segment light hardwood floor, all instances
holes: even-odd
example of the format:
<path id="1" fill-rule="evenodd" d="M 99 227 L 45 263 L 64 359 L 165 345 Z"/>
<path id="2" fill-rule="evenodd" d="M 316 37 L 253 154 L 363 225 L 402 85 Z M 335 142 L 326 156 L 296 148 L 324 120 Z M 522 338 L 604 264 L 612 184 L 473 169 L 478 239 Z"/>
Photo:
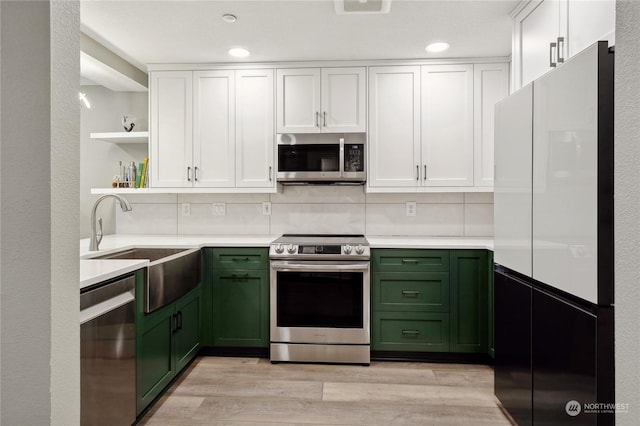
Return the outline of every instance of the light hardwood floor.
<path id="1" fill-rule="evenodd" d="M 199 357 L 182 375 L 141 421 L 139 425 L 284 425 L 441 425 L 510 425 L 493 394 L 493 372 L 491 367 L 482 365 L 440 364 L 405 362 L 372 362 L 369 367 L 341 365 L 299 364 L 271 364 L 267 359 L 247 358 Z"/>

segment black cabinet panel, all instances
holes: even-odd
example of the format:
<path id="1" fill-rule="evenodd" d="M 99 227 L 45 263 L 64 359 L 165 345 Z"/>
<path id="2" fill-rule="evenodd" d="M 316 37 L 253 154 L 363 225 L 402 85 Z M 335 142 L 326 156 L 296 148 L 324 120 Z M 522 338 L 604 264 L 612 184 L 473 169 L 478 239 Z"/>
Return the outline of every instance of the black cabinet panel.
<path id="1" fill-rule="evenodd" d="M 597 360 L 596 353 L 597 319 L 595 315 L 554 296 L 535 289 L 533 295 L 533 375 L 533 414 L 536 425 L 597 425 L 597 414 L 585 412 L 582 408 L 584 404 L 597 402 L 596 385 Z M 582 411 L 574 416 L 568 415 L 566 406 L 569 401 L 578 401 Z"/>
<path id="2" fill-rule="evenodd" d="M 495 394 L 509 413 L 520 426 L 532 425 L 532 408 L 531 337 L 531 308 L 532 288 L 527 283 L 496 271 L 494 275 L 494 288 L 495 382 Z"/>

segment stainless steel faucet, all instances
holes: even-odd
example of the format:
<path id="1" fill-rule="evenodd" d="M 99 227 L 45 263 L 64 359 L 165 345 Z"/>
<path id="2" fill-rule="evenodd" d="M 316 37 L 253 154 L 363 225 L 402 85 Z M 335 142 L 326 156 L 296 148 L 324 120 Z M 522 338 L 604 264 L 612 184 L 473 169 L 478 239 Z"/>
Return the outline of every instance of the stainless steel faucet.
<path id="1" fill-rule="evenodd" d="M 102 218 L 97 219 L 97 223 L 100 229 L 96 229 L 96 214 L 97 208 L 100 202 L 106 198 L 111 197 L 116 198 L 117 202 L 118 201 L 123 212 L 127 212 L 132 210 L 131 204 L 124 197 L 114 194 L 106 194 L 97 199 L 92 209 L 91 216 L 91 234 L 89 251 L 99 251 L 99 245 L 101 241 L 103 236 L 102 229 Z"/>

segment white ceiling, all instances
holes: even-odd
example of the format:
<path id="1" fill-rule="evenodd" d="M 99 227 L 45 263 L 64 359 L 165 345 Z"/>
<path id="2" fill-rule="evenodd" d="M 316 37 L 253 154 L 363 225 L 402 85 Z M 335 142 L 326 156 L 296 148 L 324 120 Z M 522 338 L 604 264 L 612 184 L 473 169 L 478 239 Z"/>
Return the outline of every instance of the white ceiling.
<path id="1" fill-rule="evenodd" d="M 384 59 L 404 59 L 509 56 L 511 48 L 511 21 L 509 13 L 519 1 L 508 0 L 489 1 L 479 0 L 464 1 L 450 0 L 392 0 L 389 14 L 335 14 L 333 0 L 256 0 L 162 1 L 81 0 L 82 31 L 144 71 L 149 63 L 196 63 Z M 452 47 L 444 53 L 434 54 L 425 52 L 424 47 L 432 41 L 448 41 Z M 227 56 L 227 49 L 236 46 L 247 47 L 253 55 L 246 59 L 235 59 Z M 232 13 L 239 19 L 234 23 L 224 22 L 221 17 L 226 13 Z"/>

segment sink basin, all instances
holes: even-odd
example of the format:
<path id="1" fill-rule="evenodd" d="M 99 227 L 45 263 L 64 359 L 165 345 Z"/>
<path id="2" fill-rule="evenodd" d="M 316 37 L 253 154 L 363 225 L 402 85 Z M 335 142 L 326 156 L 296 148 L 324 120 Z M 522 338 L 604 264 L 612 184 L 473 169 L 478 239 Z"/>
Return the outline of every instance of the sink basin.
<path id="1" fill-rule="evenodd" d="M 182 248 L 133 248 L 90 258 L 94 259 L 149 259 L 150 263 L 146 271 L 146 279 L 144 291 L 144 309 L 146 313 L 152 312 L 178 299 L 196 287 L 201 281 L 201 256 L 199 248 L 186 249 Z"/>
<path id="2" fill-rule="evenodd" d="M 191 249 L 177 248 L 134 248 L 94 257 L 91 259 L 149 259 L 150 263 Z"/>

